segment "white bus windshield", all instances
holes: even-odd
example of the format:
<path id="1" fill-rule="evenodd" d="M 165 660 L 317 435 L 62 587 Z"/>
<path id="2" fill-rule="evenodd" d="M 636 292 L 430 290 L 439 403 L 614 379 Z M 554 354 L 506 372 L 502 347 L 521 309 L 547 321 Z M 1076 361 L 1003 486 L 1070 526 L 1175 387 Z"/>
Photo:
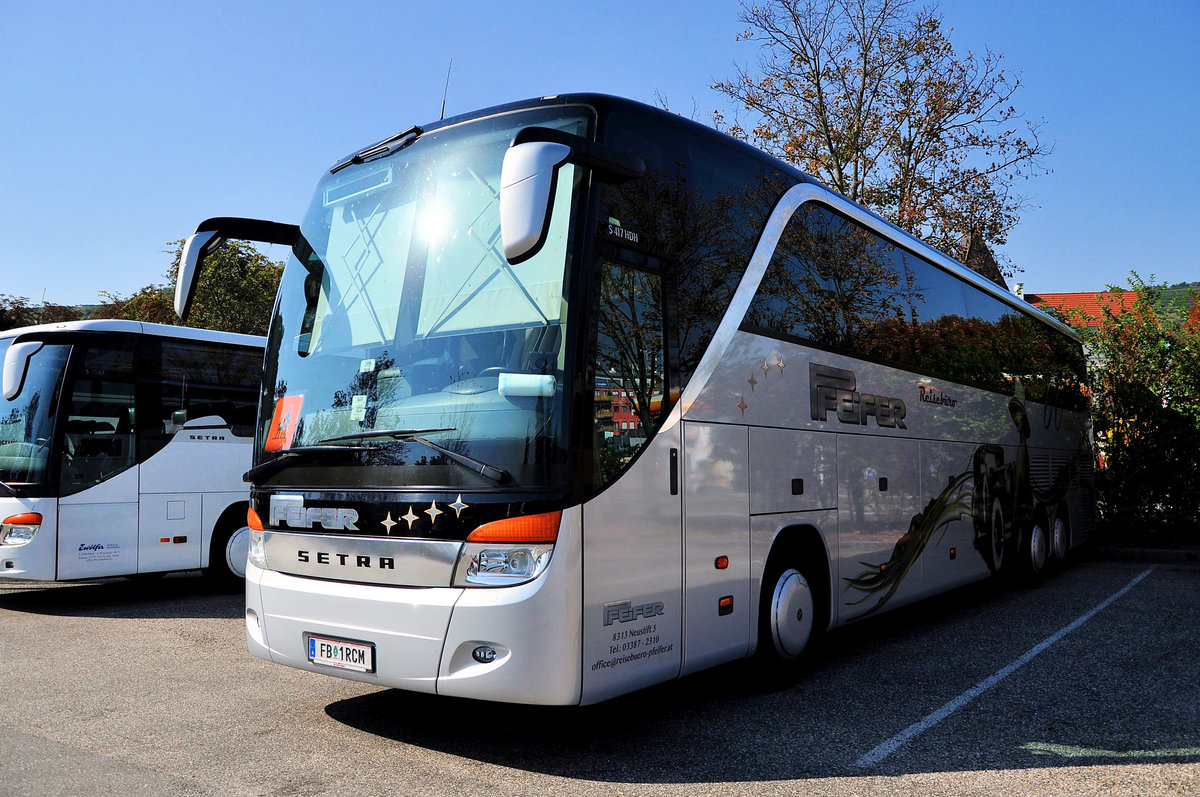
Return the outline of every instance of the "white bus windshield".
<path id="1" fill-rule="evenodd" d="M 385 158 L 337 171 L 322 182 L 301 228 L 303 239 L 285 269 L 267 360 L 259 454 L 362 438 L 372 455 L 354 464 L 386 466 L 355 477 L 384 485 L 410 483 L 413 477 L 396 468 L 421 467 L 420 483 L 459 488 L 477 486 L 478 476 L 454 464 L 454 458 L 412 439 L 418 436 L 511 473 L 526 487 L 544 480 L 534 472 L 562 456 L 562 415 L 568 233 L 575 212 L 577 169 L 561 167 L 546 244 L 535 257 L 513 266 L 503 256 L 499 226 L 499 175 L 505 151 L 518 129 L 535 124 L 586 134 L 585 117 L 542 112 L 501 116 L 430 132 Z M 390 430 L 420 431 L 404 440 L 378 434 Z"/>
<path id="2" fill-rule="evenodd" d="M 24 485 L 43 484 L 47 476 L 54 430 L 55 406 L 70 348 L 66 345 L 46 344 L 30 358 L 21 392 L 12 399 L 0 398 L 0 481 L 10 485 Z M 0 339 L 0 363 L 14 338 Z"/>

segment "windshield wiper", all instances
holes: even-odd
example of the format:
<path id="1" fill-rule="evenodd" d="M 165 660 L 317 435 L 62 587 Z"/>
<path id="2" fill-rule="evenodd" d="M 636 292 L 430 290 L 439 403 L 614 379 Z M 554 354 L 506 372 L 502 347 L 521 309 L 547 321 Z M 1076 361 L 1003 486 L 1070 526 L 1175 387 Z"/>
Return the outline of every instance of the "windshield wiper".
<path id="1" fill-rule="evenodd" d="M 456 452 L 421 437 L 414 436 L 410 439 L 426 446 L 442 454 L 455 463 L 474 471 L 480 475 L 498 484 L 503 484 L 511 480 L 511 474 L 505 470 L 492 466 L 473 458 Z"/>
<path id="2" fill-rule="evenodd" d="M 320 440 L 319 444 L 324 444 L 342 441 L 374 439 L 376 438 L 410 439 L 420 435 L 454 431 L 456 427 L 446 427 L 443 428 L 401 429 L 364 431 L 350 434 L 336 436 Z"/>
<path id="3" fill-rule="evenodd" d="M 327 454 L 370 450 L 377 447 L 365 445 L 359 446 L 335 445 L 315 445 L 297 447 L 285 450 L 281 455 L 253 467 L 242 475 L 243 482 L 251 483 L 270 476 L 304 460 L 318 458 Z"/>
<path id="4" fill-rule="evenodd" d="M 414 125 L 408 129 L 362 150 L 351 157 L 336 164 L 330 169 L 330 174 L 335 174 L 351 165 L 360 164 L 373 157 L 387 153 L 393 148 L 406 146 L 422 135 L 424 131 L 421 127 Z"/>
<path id="5" fill-rule="evenodd" d="M 21 497 L 21 494 L 13 487 L 4 481 L 0 481 L 0 488 L 7 492 L 10 496 L 15 497 Z"/>
<path id="6" fill-rule="evenodd" d="M 348 440 L 382 438 L 390 438 L 400 440 L 410 440 L 421 444 L 443 455 L 452 461 L 498 484 L 504 484 L 512 479 L 511 474 L 505 470 L 488 464 L 466 455 L 457 452 L 426 439 L 420 435 L 442 432 L 454 431 L 454 426 L 449 428 L 377 430 L 333 437 L 322 440 L 321 443 L 329 443 Z"/>

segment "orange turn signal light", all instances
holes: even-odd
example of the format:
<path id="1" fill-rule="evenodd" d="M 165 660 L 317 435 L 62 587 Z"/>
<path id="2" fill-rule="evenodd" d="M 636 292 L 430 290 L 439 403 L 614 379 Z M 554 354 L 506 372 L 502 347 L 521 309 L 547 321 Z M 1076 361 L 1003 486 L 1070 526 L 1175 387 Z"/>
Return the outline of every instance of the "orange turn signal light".
<path id="1" fill-rule="evenodd" d="M 556 541 L 561 518 L 561 511 L 509 518 L 484 524 L 475 529 L 467 538 L 467 542 L 526 543 L 551 543 Z"/>
<path id="2" fill-rule="evenodd" d="M 263 531 L 264 527 L 260 518 L 253 508 L 248 508 L 247 513 L 247 525 L 254 530 Z"/>
<path id="3" fill-rule="evenodd" d="M 13 515 L 6 518 L 0 522 L 4 525 L 25 526 L 40 525 L 43 520 L 42 514 L 34 512 Z"/>

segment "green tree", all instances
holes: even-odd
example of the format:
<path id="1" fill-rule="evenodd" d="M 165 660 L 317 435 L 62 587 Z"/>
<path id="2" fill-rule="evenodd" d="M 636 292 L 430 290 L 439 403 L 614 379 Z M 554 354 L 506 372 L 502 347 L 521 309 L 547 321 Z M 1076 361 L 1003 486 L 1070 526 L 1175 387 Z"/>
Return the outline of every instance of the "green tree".
<path id="1" fill-rule="evenodd" d="M 1069 319 L 1084 337 L 1091 360 L 1092 415 L 1097 449 L 1096 487 L 1103 526 L 1113 536 L 1140 538 L 1142 542 L 1169 544 L 1195 543 L 1200 535 L 1200 508 L 1195 497 L 1194 479 L 1200 465 L 1200 316 L 1200 300 L 1192 299 L 1190 309 L 1163 308 L 1160 301 L 1164 286 L 1150 284 L 1132 272 L 1129 287 L 1136 294 L 1132 306 L 1122 307 L 1119 288 L 1111 287 L 1115 301 L 1104 303 L 1099 319 L 1076 314 Z"/>
<path id="2" fill-rule="evenodd" d="M 849 198 L 867 206 L 955 258 L 963 259 L 962 241 L 976 237 L 995 251 L 1018 221 L 1026 200 L 1015 191 L 1016 180 L 1041 172 L 1041 159 L 1053 150 L 1039 139 L 1039 125 L 1025 122 L 1011 103 L 1022 79 L 1000 67 L 1002 55 L 992 53 L 957 55 L 936 11 L 915 7 L 913 0 L 766 0 L 762 5 L 742 6 L 741 20 L 749 27 L 738 37 L 760 45 L 757 70 L 739 69 L 734 78 L 713 84 L 752 116 L 746 126 L 715 114 L 717 125 L 814 175 Z M 1014 267 L 1005 262 L 1001 270 L 1010 277 Z"/>
<path id="3" fill-rule="evenodd" d="M 40 306 L 32 304 L 24 297 L 0 294 L 0 330 L 9 329 L 46 323 L 53 323 L 77 320 L 84 316 L 78 308 L 44 302 Z"/>
<path id="4" fill-rule="evenodd" d="M 197 287 L 187 326 L 265 336 L 283 264 L 272 261 L 247 242 L 232 241 L 207 258 Z M 174 257 L 166 272 L 164 283 L 147 285 L 127 298 L 114 293 L 102 292 L 103 303 L 92 316 L 98 318 L 117 318 L 175 325 L 179 323 L 173 311 L 174 290 L 184 241 L 172 241 L 173 249 L 164 251 Z"/>

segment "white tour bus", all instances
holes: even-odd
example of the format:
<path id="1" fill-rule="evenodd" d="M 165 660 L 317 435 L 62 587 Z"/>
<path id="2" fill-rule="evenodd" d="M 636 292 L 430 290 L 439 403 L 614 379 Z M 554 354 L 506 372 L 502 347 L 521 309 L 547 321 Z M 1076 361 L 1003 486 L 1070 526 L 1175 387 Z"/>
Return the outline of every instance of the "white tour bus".
<path id="1" fill-rule="evenodd" d="M 190 240 L 175 299 L 182 308 L 205 255 L 230 236 L 291 245 L 268 337 L 252 481 L 246 623 L 251 652 L 280 664 L 403 689 L 500 701 L 552 704 L 591 703 L 756 652 L 785 660 L 799 657 L 811 635 L 995 573 L 1040 573 L 1085 539 L 1095 521 L 1082 352 L 1070 329 L 791 167 L 703 126 L 637 103 L 598 95 L 563 95 L 499 107 L 406 130 L 332 166 L 299 226 L 230 218 L 205 221 Z"/>
<path id="2" fill-rule="evenodd" d="M 3 362 L 3 392 L 0 403 L 0 577 L 12 579 L 69 580 L 201 569 L 221 583 L 244 577 L 248 531 L 246 527 L 247 491 L 241 477 L 250 464 L 264 341 L 258 337 L 129 321 L 96 320 L 34 326 L 0 331 L 0 358 Z"/>

